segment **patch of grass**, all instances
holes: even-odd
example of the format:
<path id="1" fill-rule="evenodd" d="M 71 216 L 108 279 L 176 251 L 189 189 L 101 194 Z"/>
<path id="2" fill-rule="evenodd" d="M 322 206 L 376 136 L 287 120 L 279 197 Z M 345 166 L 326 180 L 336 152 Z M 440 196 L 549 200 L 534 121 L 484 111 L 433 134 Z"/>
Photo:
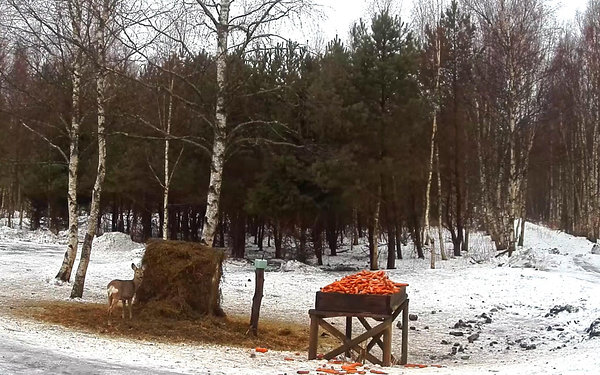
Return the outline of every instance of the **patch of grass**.
<path id="1" fill-rule="evenodd" d="M 304 351 L 308 349 L 309 332 L 307 327 L 290 323 L 261 319 L 259 323 L 259 333 L 257 338 L 246 333 L 249 326 L 249 318 L 238 316 L 219 317 L 209 316 L 191 320 L 174 319 L 158 314 L 143 314 L 134 307 L 134 316 L 132 320 L 122 319 L 120 306 L 113 312 L 112 323 L 109 327 L 107 320 L 107 306 L 103 304 L 83 303 L 63 301 L 45 301 L 37 302 L 27 301 L 16 305 L 12 311 L 14 315 L 24 318 L 31 318 L 41 321 L 61 325 L 75 330 L 114 337 L 121 337 L 133 339 L 171 343 L 204 343 L 247 348 L 259 346 L 275 350 Z M 334 343 L 330 338 L 319 341 L 326 347 L 333 347 Z"/>

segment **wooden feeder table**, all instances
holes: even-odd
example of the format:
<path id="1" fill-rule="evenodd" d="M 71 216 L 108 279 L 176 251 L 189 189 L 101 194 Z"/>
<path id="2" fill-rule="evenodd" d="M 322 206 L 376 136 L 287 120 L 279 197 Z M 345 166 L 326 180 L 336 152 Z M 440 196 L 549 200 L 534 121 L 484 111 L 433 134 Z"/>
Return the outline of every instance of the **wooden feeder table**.
<path id="1" fill-rule="evenodd" d="M 409 300 L 406 293 L 406 287 L 402 287 L 400 292 L 388 295 L 351 294 L 316 292 L 316 308 L 309 310 L 310 322 L 310 333 L 308 359 L 316 359 L 320 326 L 342 342 L 343 344 L 324 355 L 323 359 L 332 359 L 343 353 L 350 357 L 351 351 L 355 351 L 360 359 L 365 359 L 373 363 L 383 366 L 390 366 L 397 361 L 391 354 L 392 330 L 394 321 L 402 312 L 402 339 L 400 364 L 407 364 L 408 340 L 408 306 Z M 346 317 L 345 333 L 340 331 L 325 320 L 325 318 Z M 367 331 L 352 339 L 352 319 L 356 317 Z M 375 345 L 379 346 L 383 353 L 381 360 L 369 352 Z M 366 319 L 371 318 L 380 323 L 373 326 Z M 370 339 L 364 348 L 359 345 Z"/>

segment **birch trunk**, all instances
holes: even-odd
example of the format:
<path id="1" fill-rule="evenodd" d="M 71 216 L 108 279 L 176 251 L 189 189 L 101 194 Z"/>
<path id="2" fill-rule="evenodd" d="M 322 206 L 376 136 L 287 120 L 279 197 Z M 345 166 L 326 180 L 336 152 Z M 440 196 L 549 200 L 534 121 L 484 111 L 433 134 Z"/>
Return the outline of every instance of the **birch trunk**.
<path id="1" fill-rule="evenodd" d="M 101 72 L 97 80 L 97 101 L 98 155 L 98 165 L 96 178 L 92 194 L 92 198 L 87 230 L 82 247 L 80 262 L 76 274 L 75 280 L 71 294 L 71 298 L 82 298 L 83 291 L 87 269 L 89 263 L 91 252 L 92 242 L 97 230 L 100 207 L 101 194 L 105 176 L 106 160 L 105 118 L 105 107 L 106 101 L 105 96 L 107 83 L 105 72 Z"/>
<path id="2" fill-rule="evenodd" d="M 438 233 L 440 253 L 442 260 L 448 260 L 445 252 L 443 236 L 442 215 L 442 191 L 440 171 L 439 158 L 439 147 L 436 146 L 436 153 L 435 157 L 436 161 L 437 186 L 438 190 Z M 431 269 L 435 268 L 434 260 L 432 260 Z"/>
<path id="3" fill-rule="evenodd" d="M 164 155 L 164 179 L 163 202 L 163 240 L 168 240 L 169 238 L 168 234 L 169 222 L 168 206 L 171 177 L 169 165 L 169 158 L 170 140 L 172 117 L 173 98 L 172 94 L 174 85 L 174 81 L 171 77 L 169 96 L 169 102 L 166 123 L 166 133 Z"/>
<path id="4" fill-rule="evenodd" d="M 596 242 L 600 234 L 600 230 L 598 227 L 598 223 L 600 220 L 600 171 L 599 150 L 598 150 L 600 142 L 600 105 L 600 94 L 595 95 L 596 106 L 598 106 L 595 121 L 593 121 L 591 137 L 591 158 L 589 191 L 591 207 L 590 218 L 590 222 L 588 230 L 588 237 L 591 241 Z M 600 77 L 595 81 L 600 82 Z"/>
<path id="5" fill-rule="evenodd" d="M 510 160 L 509 183 L 509 209 L 508 222 L 506 223 L 509 237 L 508 250 L 509 257 L 511 256 L 516 247 L 515 222 L 518 214 L 518 195 L 519 179 L 517 175 L 517 170 L 515 152 L 515 145 L 514 136 L 511 134 L 510 147 Z M 511 132 L 514 133 L 515 123 L 514 119 L 510 119 L 510 124 Z"/>
<path id="6" fill-rule="evenodd" d="M 68 176 L 68 192 L 67 196 L 68 206 L 68 243 L 63 262 L 59 271 L 55 278 L 61 281 L 66 282 L 70 281 L 73 267 L 78 249 L 78 210 L 77 197 L 79 153 L 80 113 L 82 72 L 81 51 L 79 46 L 74 46 L 77 52 L 73 62 L 72 73 L 72 107 L 71 122 L 69 134 L 70 148 L 69 153 Z M 68 4 L 72 27 L 72 31 L 75 42 L 75 44 L 82 44 L 81 29 L 82 16 L 81 9 L 77 3 L 69 2 Z"/>
<path id="7" fill-rule="evenodd" d="M 433 240 L 430 233 L 430 224 L 429 220 L 430 208 L 430 196 L 432 181 L 434 163 L 435 149 L 437 130 L 438 98 L 440 82 L 441 68 L 441 45 L 439 32 L 436 28 L 435 53 L 435 66 L 436 70 L 435 74 L 434 95 L 435 101 L 432 122 L 432 130 L 430 144 L 430 155 L 428 169 L 425 202 L 424 225 L 423 231 L 424 235 L 424 241 L 425 245 L 432 243 L 431 250 L 431 268 L 435 268 L 435 250 L 433 244 Z"/>
<path id="8" fill-rule="evenodd" d="M 435 149 L 436 136 L 437 128 L 437 109 L 434 113 L 432 123 L 432 132 L 430 144 L 430 160 L 428 164 L 427 181 L 425 199 L 424 227 L 423 229 L 424 236 L 424 244 L 427 245 L 429 244 L 431 239 L 430 230 L 430 223 L 429 219 L 430 209 L 430 194 L 432 182 L 433 172 L 433 168 Z"/>
<path id="9" fill-rule="evenodd" d="M 216 59 L 217 89 L 216 117 L 215 130 L 211 162 L 211 171 L 207 197 L 207 207 L 201 241 L 208 246 L 213 246 L 214 237 L 218 223 L 219 207 L 226 144 L 226 136 L 227 116 L 225 103 L 226 85 L 226 74 L 228 50 L 229 16 L 230 5 L 233 0 L 221 0 L 221 6 L 217 28 L 217 42 L 218 54 Z"/>
<path id="10" fill-rule="evenodd" d="M 22 228 L 24 213 L 24 206 L 23 201 L 24 203 L 23 196 L 21 186 L 19 183 L 17 191 L 18 202 L 17 206 L 19 210 L 19 229 L 23 229 Z"/>
<path id="11" fill-rule="evenodd" d="M 87 232 L 82 246 L 80 262 L 77 271 L 70 298 L 81 298 L 83 294 L 85 279 L 90 258 L 93 239 L 96 233 L 99 221 L 101 194 L 105 176 L 106 168 L 106 138 L 105 129 L 106 117 L 105 112 L 107 100 L 106 97 L 107 90 L 106 51 L 107 47 L 106 40 L 106 27 L 109 17 L 109 3 L 104 3 L 101 9 L 98 21 L 98 26 L 96 39 L 98 56 L 98 61 L 96 82 L 97 98 L 97 117 L 98 161 L 96 178 L 92 193 Z"/>
<path id="12" fill-rule="evenodd" d="M 485 123 L 484 115 L 482 114 L 483 108 L 480 108 L 479 101 L 475 100 L 475 108 L 477 119 L 477 133 L 476 144 L 479 172 L 479 184 L 482 190 L 481 193 L 482 206 L 484 223 L 487 230 L 491 235 L 493 240 L 497 238 L 496 221 L 491 217 L 489 208 L 490 206 L 490 189 L 488 185 L 488 182 L 482 144 L 483 143 Z M 456 251 L 453 255 L 457 256 Z"/>
<path id="13" fill-rule="evenodd" d="M 77 186 L 79 155 L 79 113 L 80 91 L 81 77 L 79 64 L 77 62 L 73 69 L 73 89 L 72 98 L 73 112 L 71 121 L 70 138 L 70 148 L 68 172 L 68 192 L 67 196 L 68 200 L 68 243 L 62 265 L 55 279 L 66 282 L 70 281 L 72 270 L 75 260 L 78 248 L 78 215 L 77 192 Z"/>

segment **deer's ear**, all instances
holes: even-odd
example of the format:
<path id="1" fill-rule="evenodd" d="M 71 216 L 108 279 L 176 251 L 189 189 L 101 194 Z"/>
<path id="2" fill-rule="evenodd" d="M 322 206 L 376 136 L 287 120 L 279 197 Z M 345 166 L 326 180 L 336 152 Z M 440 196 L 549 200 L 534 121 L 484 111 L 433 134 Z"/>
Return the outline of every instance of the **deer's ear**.
<path id="1" fill-rule="evenodd" d="M 131 265 L 131 268 L 134 270 L 136 270 L 137 267 L 136 266 L 133 262 Z"/>

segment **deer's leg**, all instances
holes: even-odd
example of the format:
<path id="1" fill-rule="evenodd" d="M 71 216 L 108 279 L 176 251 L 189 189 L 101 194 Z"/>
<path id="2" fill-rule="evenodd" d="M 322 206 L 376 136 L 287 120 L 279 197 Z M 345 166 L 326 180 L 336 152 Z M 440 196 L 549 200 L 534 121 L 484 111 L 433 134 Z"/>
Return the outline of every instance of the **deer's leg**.
<path id="1" fill-rule="evenodd" d="M 131 298 L 128 302 L 129 315 L 129 319 L 132 319 L 132 302 L 133 302 Z"/>
<path id="2" fill-rule="evenodd" d="M 110 324 L 110 320 L 112 313 L 112 312 L 117 305 L 119 300 L 113 296 L 110 296 L 109 298 L 110 304 L 109 302 L 108 316 L 108 320 Z"/>
<path id="3" fill-rule="evenodd" d="M 127 301 L 126 299 L 122 299 L 122 319 L 125 319 L 125 315 L 126 303 L 127 305 L 126 301 Z"/>
<path id="4" fill-rule="evenodd" d="M 108 323 L 110 324 L 111 313 L 112 311 L 112 297 L 109 293 L 108 296 Z"/>

